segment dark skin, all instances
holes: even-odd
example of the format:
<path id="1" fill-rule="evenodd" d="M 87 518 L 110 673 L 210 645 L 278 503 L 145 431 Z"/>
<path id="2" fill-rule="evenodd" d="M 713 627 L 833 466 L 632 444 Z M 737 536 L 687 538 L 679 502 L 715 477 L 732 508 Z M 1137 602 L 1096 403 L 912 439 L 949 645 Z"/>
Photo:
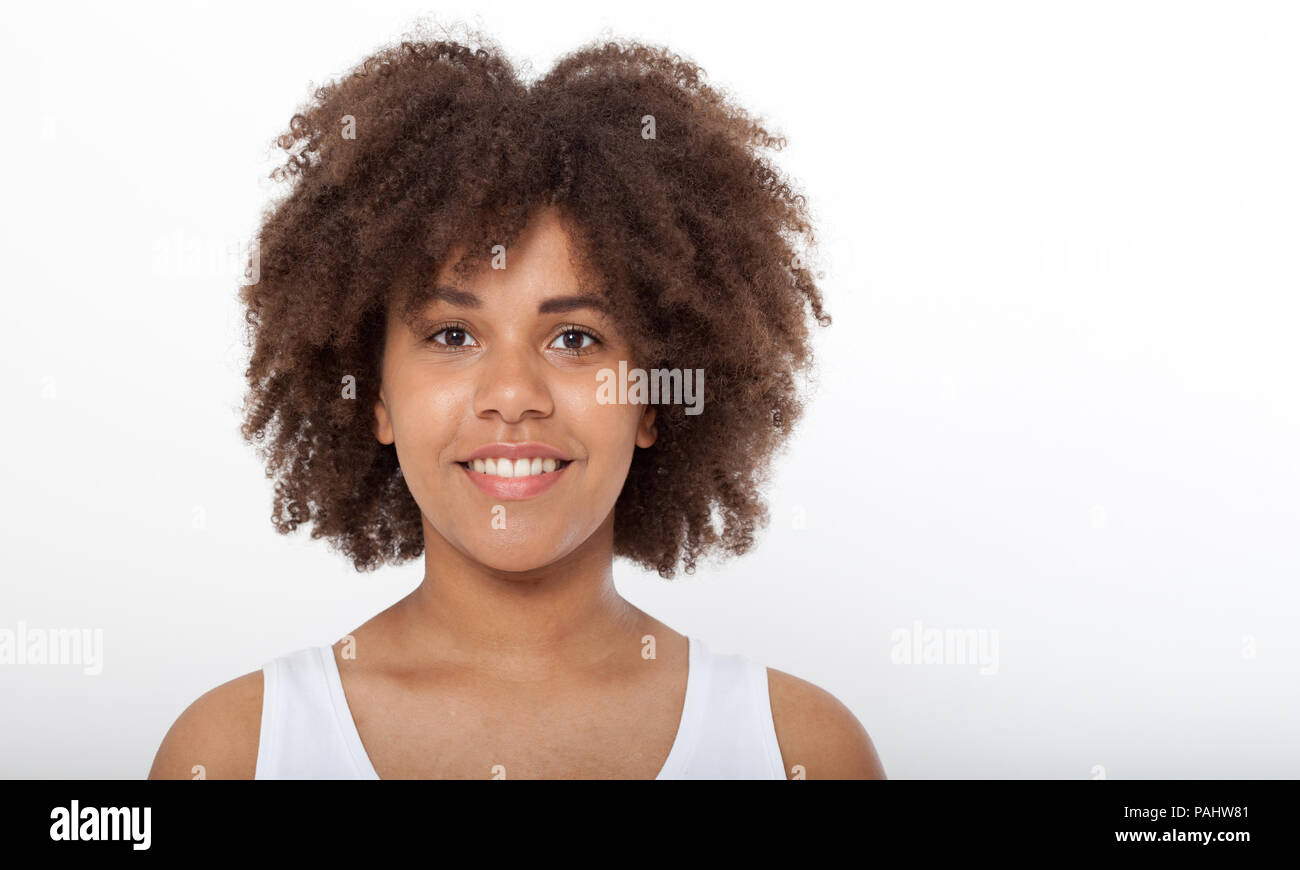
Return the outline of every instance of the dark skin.
<path id="1" fill-rule="evenodd" d="M 380 778 L 491 778 L 503 769 L 507 778 L 653 779 L 666 761 L 679 726 L 687 685 L 688 639 L 621 597 L 613 582 L 613 510 L 635 450 L 654 445 L 654 407 L 598 403 L 595 372 L 629 358 L 629 347 L 600 307 L 572 300 L 578 286 L 560 213 L 545 209 L 536 214 L 501 270 L 486 270 L 427 306 L 416 329 L 390 315 L 374 429 L 377 440 L 396 446 L 404 477 L 423 515 L 426 572 L 420 587 L 362 625 L 334 647 L 347 700 L 367 754 Z M 214 688 L 185 709 L 162 742 L 149 778 L 193 778 L 198 764 L 208 779 L 254 777 L 263 698 L 260 669 Z M 788 777 L 799 765 L 805 778 L 884 779 L 884 772 L 869 736 L 853 714 L 830 693 L 795 676 L 768 668 L 772 714 Z M 483 444 L 528 441 L 552 444 L 574 460 L 550 490 L 528 498 L 503 500 L 476 489 L 458 462 Z M 434 277 L 438 285 L 453 284 L 449 269 Z M 492 521 L 504 506 L 505 528 Z"/>

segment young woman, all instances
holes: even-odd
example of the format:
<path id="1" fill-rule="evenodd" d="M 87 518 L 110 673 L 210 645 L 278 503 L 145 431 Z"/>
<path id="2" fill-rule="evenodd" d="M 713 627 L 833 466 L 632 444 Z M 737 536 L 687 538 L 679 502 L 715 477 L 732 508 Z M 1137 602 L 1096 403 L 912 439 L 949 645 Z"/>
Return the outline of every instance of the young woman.
<path id="1" fill-rule="evenodd" d="M 298 650 L 206 693 L 183 712 L 162 741 L 150 778 L 248 778 L 885 778 L 868 733 L 843 703 L 811 683 L 679 633 L 619 596 L 612 579 L 616 555 L 670 577 L 710 553 L 744 554 L 767 517 L 758 489 L 802 409 L 794 377 L 811 363 L 806 312 L 829 324 L 796 242 L 813 242 L 803 200 L 756 150 L 782 143 L 702 81 L 699 68 L 662 49 L 631 43 L 592 45 L 566 56 L 542 79 L 525 85 L 495 46 L 475 50 L 454 41 L 407 42 L 370 56 L 348 78 L 321 88 L 279 142 L 291 155 L 277 175 L 295 182 L 261 227 L 261 279 L 243 288 L 252 349 L 244 435 L 261 446 L 276 485 L 274 523 L 284 533 L 307 521 L 364 570 L 424 555 L 422 585 L 335 644 Z"/>

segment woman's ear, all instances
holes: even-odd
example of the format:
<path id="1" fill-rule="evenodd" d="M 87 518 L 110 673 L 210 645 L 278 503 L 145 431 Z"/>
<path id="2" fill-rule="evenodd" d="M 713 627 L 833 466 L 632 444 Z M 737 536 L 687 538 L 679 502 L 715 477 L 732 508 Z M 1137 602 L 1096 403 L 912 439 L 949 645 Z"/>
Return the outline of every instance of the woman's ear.
<path id="1" fill-rule="evenodd" d="M 657 428 L 655 424 L 656 410 L 655 406 L 648 406 L 644 412 L 638 427 L 636 442 L 637 447 L 647 448 L 653 445 L 657 439 Z"/>
<path id="2" fill-rule="evenodd" d="M 387 409 L 382 386 L 374 407 L 375 424 L 372 430 L 380 443 L 385 444 L 393 444 L 395 440 L 392 429 L 391 419 Z"/>

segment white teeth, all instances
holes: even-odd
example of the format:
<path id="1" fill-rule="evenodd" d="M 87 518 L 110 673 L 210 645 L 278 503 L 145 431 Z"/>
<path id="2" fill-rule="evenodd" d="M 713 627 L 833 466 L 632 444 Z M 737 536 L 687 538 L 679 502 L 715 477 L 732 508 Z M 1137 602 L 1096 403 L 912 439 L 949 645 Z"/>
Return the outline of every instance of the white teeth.
<path id="1" fill-rule="evenodd" d="M 473 471 L 505 478 L 516 478 L 550 473 L 560 468 L 560 461 L 550 458 L 521 458 L 513 460 L 505 458 L 489 458 L 487 459 L 476 459 L 469 463 Z"/>

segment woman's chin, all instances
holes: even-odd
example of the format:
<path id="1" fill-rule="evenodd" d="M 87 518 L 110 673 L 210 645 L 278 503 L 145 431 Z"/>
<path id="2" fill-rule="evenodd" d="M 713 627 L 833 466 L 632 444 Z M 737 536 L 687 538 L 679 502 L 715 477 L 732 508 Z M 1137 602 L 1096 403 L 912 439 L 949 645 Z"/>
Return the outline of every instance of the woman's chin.
<path id="1" fill-rule="evenodd" d="M 425 518 L 425 541 L 439 541 L 434 551 L 448 546 L 462 557 L 490 571 L 514 573 L 525 573 L 553 567 L 579 556 L 579 551 L 599 546 L 600 539 L 596 537 L 603 524 L 612 524 L 612 509 L 603 521 L 590 516 L 570 517 L 557 516 L 554 512 L 537 516 L 531 513 L 515 512 L 502 527 L 484 528 L 488 523 L 466 523 L 463 516 L 439 517 L 441 523 Z"/>
<path id="2" fill-rule="evenodd" d="M 473 545 L 468 548 L 470 556 L 489 569 L 502 572 L 521 573 L 542 569 L 560 560 L 567 554 L 563 551 L 538 545 L 503 545 L 498 543 L 490 545 Z"/>

